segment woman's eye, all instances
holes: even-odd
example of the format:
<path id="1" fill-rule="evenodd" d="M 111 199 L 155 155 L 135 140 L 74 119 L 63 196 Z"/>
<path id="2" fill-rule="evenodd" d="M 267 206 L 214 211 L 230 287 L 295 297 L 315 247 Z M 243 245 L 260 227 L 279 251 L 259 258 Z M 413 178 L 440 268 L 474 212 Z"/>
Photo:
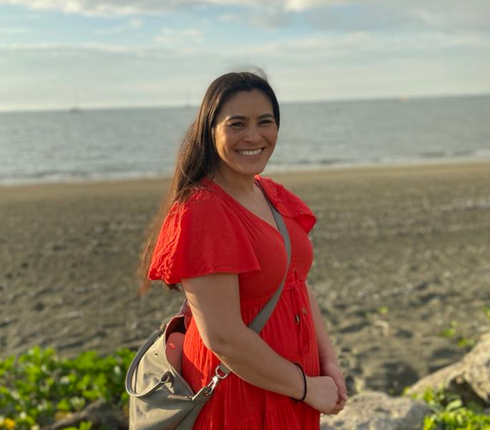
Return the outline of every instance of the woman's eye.
<path id="1" fill-rule="evenodd" d="M 264 120 L 260 122 L 260 124 L 265 125 L 272 124 L 273 122 L 272 120 L 268 119 L 269 120 Z"/>
<path id="2" fill-rule="evenodd" d="M 234 122 L 230 124 L 230 126 L 236 128 L 241 127 L 245 124 L 242 122 Z"/>

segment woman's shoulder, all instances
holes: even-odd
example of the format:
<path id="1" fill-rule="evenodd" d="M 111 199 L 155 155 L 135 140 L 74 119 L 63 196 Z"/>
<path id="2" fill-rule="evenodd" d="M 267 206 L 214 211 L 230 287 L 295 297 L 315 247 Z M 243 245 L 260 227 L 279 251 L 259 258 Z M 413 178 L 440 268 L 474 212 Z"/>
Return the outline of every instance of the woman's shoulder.
<path id="1" fill-rule="evenodd" d="M 171 205 L 169 212 L 169 214 L 175 214 L 185 212 L 199 211 L 200 212 L 208 210 L 215 210 L 220 207 L 222 204 L 220 197 L 212 188 L 206 185 L 206 182 L 202 181 L 193 186 L 186 197 L 183 199 L 175 200 Z"/>
<path id="2" fill-rule="evenodd" d="M 273 199 L 278 203 L 288 204 L 292 203 L 295 204 L 301 202 L 304 206 L 305 204 L 301 199 L 301 198 L 288 189 L 282 184 L 276 181 L 269 177 L 265 177 L 257 175 L 256 178 L 267 194 L 269 198 Z"/>
<path id="3" fill-rule="evenodd" d="M 296 219 L 299 222 L 306 232 L 309 232 L 313 227 L 316 222 L 316 216 L 303 199 L 288 189 L 283 185 L 268 177 L 256 175 L 256 179 L 257 179 L 269 198 L 281 215 Z"/>

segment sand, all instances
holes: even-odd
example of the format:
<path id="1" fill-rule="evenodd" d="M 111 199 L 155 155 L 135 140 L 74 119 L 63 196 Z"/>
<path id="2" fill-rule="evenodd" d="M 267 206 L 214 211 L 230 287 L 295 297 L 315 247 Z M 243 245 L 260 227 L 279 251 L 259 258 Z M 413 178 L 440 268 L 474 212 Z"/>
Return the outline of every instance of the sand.
<path id="1" fill-rule="evenodd" d="M 457 344 L 456 336 L 477 340 L 482 332 L 490 330 L 490 319 L 482 308 L 490 305 L 490 161 L 470 163 L 335 169 L 270 175 L 306 201 L 318 216 L 318 222 L 311 234 L 316 257 L 308 280 L 317 294 L 329 332 L 348 380 L 350 394 L 368 388 L 395 394 L 424 376 L 463 357 L 468 349 Z M 182 295 L 166 292 L 159 283 L 143 298 L 138 297 L 136 272 L 145 229 L 165 195 L 168 179 L 162 179 L 0 187 L 0 357 L 23 353 L 31 346 L 54 347 L 60 356 L 72 357 L 84 350 L 93 349 L 105 355 L 121 347 L 135 348 L 180 306 Z M 456 335 L 452 339 L 439 334 L 453 322 Z"/>

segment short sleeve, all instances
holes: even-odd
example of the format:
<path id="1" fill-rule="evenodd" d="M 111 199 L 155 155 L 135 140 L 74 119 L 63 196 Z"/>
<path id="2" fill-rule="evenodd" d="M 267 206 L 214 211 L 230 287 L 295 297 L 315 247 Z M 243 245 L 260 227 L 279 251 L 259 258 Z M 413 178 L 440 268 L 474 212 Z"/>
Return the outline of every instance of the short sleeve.
<path id="1" fill-rule="evenodd" d="M 213 273 L 242 273 L 262 270 L 250 240 L 236 215 L 231 209 L 222 203 L 218 195 L 203 190 L 196 198 L 192 196 L 185 203 L 175 202 L 172 206 L 162 225 L 153 254 L 148 273 L 148 278 L 153 280 L 162 279 L 168 284 L 180 283 L 182 278 L 190 278 Z"/>
<path id="2" fill-rule="evenodd" d="M 317 219 L 314 213 L 302 199 L 286 188 L 282 185 L 267 177 L 259 177 L 261 184 L 274 203 L 278 211 L 284 216 L 295 219 L 300 225 L 306 233 L 310 232 L 316 223 Z"/>

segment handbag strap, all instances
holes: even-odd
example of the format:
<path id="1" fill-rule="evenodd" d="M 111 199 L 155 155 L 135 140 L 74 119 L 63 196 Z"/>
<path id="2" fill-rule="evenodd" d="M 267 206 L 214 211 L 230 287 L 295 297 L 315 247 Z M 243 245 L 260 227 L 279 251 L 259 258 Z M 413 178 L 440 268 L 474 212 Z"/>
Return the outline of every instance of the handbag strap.
<path id="1" fill-rule="evenodd" d="M 287 254 L 287 269 L 281 284 L 274 295 L 255 317 L 248 327 L 258 333 L 260 332 L 271 315 L 277 303 L 282 292 L 289 268 L 291 256 L 291 244 L 287 228 L 281 215 L 275 208 L 268 198 L 262 187 L 257 181 L 258 185 L 262 190 L 267 202 L 270 207 L 279 230 L 283 237 Z M 138 394 L 132 389 L 131 384 L 133 376 L 140 361 L 148 350 L 159 337 L 163 334 L 163 329 L 153 332 L 142 347 L 141 347 L 132 361 L 126 375 L 125 384 L 126 390 L 130 396 L 137 398 L 147 397 L 163 385 L 165 384 L 165 380 L 161 379 L 157 384 L 143 393 Z M 203 391 L 208 397 L 213 391 L 220 380 L 225 378 L 229 375 L 230 371 L 222 362 L 216 369 L 215 375 L 207 386 L 204 386 L 196 396 Z M 180 313 L 188 313 L 189 307 L 187 300 L 185 300 Z"/>
<path id="2" fill-rule="evenodd" d="M 256 316 L 248 326 L 249 328 L 257 333 L 260 333 L 276 306 L 280 296 L 283 290 L 285 281 L 288 273 L 291 256 L 291 244 L 287 228 L 281 215 L 270 201 L 265 192 L 263 193 L 270 207 L 279 230 L 283 237 L 287 254 L 287 268 L 283 279 L 279 287 L 274 295 Z M 217 373 L 218 375 L 218 370 L 223 374 L 227 376 L 231 371 L 221 362 L 217 369 Z M 262 190 L 262 187 L 257 180 L 256 182 Z"/>

